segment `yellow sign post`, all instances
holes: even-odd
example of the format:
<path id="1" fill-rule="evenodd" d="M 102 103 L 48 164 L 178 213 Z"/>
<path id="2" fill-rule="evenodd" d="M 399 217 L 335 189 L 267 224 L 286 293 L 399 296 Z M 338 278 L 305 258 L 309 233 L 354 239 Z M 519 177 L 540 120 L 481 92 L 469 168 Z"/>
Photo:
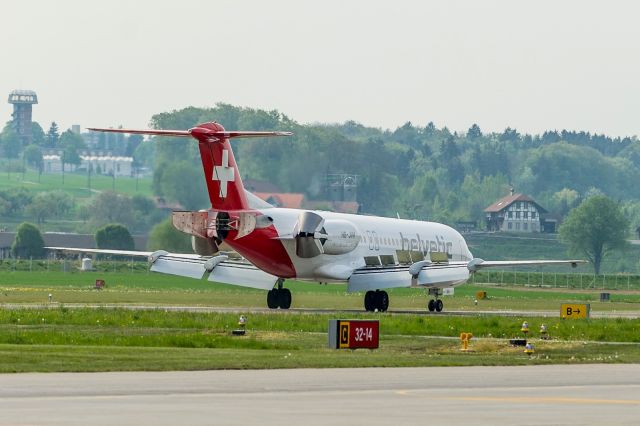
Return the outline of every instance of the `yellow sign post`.
<path id="1" fill-rule="evenodd" d="M 582 304 L 562 303 L 560 311 L 560 317 L 564 319 L 571 319 L 590 318 L 590 304 Z"/>

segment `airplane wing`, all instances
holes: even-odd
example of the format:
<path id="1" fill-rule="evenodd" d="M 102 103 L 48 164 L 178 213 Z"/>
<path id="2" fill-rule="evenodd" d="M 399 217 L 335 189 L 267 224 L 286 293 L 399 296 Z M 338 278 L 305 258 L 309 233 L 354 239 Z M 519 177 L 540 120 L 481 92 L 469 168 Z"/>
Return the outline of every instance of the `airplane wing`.
<path id="1" fill-rule="evenodd" d="M 74 248 L 62 247 L 45 247 L 46 249 L 76 253 L 86 253 L 141 257 L 147 258 L 151 266 L 150 271 L 161 273 L 187 277 L 197 279 L 201 279 L 208 273 L 208 281 L 266 290 L 271 290 L 279 278 L 263 271 L 244 259 L 230 259 L 228 255 L 223 253 L 210 257 L 205 257 L 195 254 L 180 254 L 170 253 L 162 250 L 151 252 L 119 250 Z"/>
<path id="2" fill-rule="evenodd" d="M 467 262 L 434 263 L 423 261 L 408 265 L 391 265 L 379 267 L 366 267 L 355 270 L 348 280 L 348 291 L 353 292 L 402 287 L 451 287 L 465 282 L 470 276 Z"/>
<path id="3" fill-rule="evenodd" d="M 359 268 L 354 271 L 348 280 L 348 292 L 354 292 L 401 287 L 436 287 L 440 288 L 456 286 L 465 282 L 469 279 L 471 274 L 483 268 L 521 266 L 548 265 L 570 265 L 574 267 L 588 262 L 581 260 L 533 260 L 511 261 L 486 261 L 478 257 L 468 262 L 448 262 L 438 263 L 425 260 L 406 265 L 393 265 Z"/>
<path id="4" fill-rule="evenodd" d="M 473 258 L 468 264 L 469 272 L 475 272 L 480 269 L 486 268 L 499 267 L 526 266 L 549 265 L 570 265 L 575 268 L 579 264 L 584 264 L 588 262 L 584 260 L 525 260 L 503 261 L 488 261 L 478 258 Z"/>

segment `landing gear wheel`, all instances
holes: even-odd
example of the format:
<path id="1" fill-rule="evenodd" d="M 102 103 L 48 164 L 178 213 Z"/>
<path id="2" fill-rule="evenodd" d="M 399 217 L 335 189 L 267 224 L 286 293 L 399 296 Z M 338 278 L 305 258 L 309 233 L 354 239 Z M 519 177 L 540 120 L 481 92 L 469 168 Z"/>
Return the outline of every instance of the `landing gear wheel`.
<path id="1" fill-rule="evenodd" d="M 271 309 L 275 309 L 279 308 L 284 309 L 289 309 L 291 305 L 292 300 L 292 296 L 290 290 L 286 288 L 280 287 L 282 288 L 275 288 L 271 290 L 267 293 L 267 306 Z"/>
<path id="2" fill-rule="evenodd" d="M 428 309 L 431 313 L 432 312 L 436 310 L 436 301 L 432 299 L 428 301 Z"/>
<path id="3" fill-rule="evenodd" d="M 289 309 L 291 305 L 292 300 L 292 296 L 290 290 L 287 288 L 283 288 L 279 290 L 279 307 L 282 309 Z"/>
<path id="4" fill-rule="evenodd" d="M 271 309 L 276 309 L 278 306 L 278 301 L 277 303 L 278 296 L 276 288 L 268 291 L 267 296 L 267 306 Z"/>
<path id="5" fill-rule="evenodd" d="M 375 310 L 375 306 L 376 296 L 375 292 L 371 291 L 367 291 L 365 294 L 364 301 L 364 306 L 366 311 L 370 311 L 371 312 Z"/>
<path id="6" fill-rule="evenodd" d="M 443 309 L 443 304 L 442 300 L 439 299 L 435 301 L 435 308 L 437 312 L 441 312 Z"/>
<path id="7" fill-rule="evenodd" d="M 375 296 L 376 303 L 376 307 L 380 312 L 384 312 L 387 311 L 389 304 L 389 297 L 386 291 L 376 291 Z"/>

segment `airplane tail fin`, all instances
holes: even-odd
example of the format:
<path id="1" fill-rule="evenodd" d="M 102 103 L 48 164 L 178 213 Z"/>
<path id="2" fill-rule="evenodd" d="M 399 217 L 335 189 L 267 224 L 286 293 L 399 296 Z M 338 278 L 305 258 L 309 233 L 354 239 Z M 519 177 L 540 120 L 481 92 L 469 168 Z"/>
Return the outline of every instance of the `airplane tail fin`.
<path id="1" fill-rule="evenodd" d="M 193 137 L 198 141 L 205 178 L 212 208 L 223 211 L 236 210 L 248 210 L 249 206 L 244 188 L 229 140 L 235 138 L 283 136 L 289 136 L 293 133 L 286 132 L 234 131 L 226 131 L 220 123 L 211 122 L 198 125 L 186 131 L 178 130 L 142 130 L 120 129 L 88 128 L 89 130 L 107 132 L 138 134 L 177 137 Z"/>

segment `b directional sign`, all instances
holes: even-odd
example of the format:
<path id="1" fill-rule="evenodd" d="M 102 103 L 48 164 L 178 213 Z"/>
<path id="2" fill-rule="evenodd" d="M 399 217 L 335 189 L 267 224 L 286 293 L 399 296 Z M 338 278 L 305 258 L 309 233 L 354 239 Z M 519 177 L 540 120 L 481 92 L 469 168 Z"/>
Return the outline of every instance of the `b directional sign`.
<path id="1" fill-rule="evenodd" d="M 560 315 L 561 318 L 565 319 L 570 318 L 568 319 L 590 318 L 590 304 L 578 304 L 564 303 L 561 304 Z"/>

